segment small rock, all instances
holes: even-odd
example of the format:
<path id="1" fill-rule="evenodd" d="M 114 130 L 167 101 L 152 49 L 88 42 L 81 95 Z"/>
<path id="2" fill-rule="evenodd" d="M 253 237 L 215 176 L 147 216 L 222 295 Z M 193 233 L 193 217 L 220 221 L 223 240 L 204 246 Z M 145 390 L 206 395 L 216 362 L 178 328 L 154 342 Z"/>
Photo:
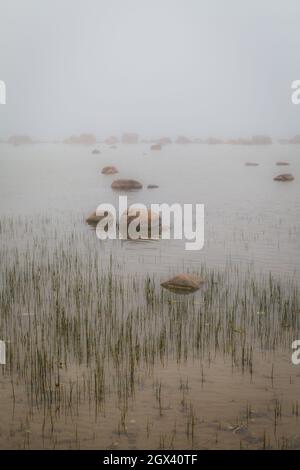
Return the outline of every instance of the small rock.
<path id="1" fill-rule="evenodd" d="M 103 168 L 101 172 L 103 174 L 109 175 L 118 173 L 118 171 L 116 167 L 114 166 L 107 166 Z"/>
<path id="2" fill-rule="evenodd" d="M 135 190 L 142 189 L 143 185 L 139 182 L 135 180 L 129 179 L 118 179 L 120 180 L 116 180 L 111 184 L 111 188 L 115 190 L 119 190 L 123 191 L 130 190 Z"/>
<path id="3" fill-rule="evenodd" d="M 274 181 L 278 181 L 285 182 L 293 181 L 294 179 L 293 175 L 291 174 L 281 174 L 274 178 Z"/>
<path id="4" fill-rule="evenodd" d="M 86 223 L 92 226 L 96 226 L 99 222 L 101 220 L 106 216 L 107 216 L 107 213 L 102 213 L 104 214 L 98 215 L 97 216 L 96 211 L 94 211 L 85 219 Z"/>
<path id="5" fill-rule="evenodd" d="M 155 144 L 151 145 L 150 149 L 153 150 L 157 150 L 155 151 L 160 150 L 161 150 L 162 147 L 161 144 Z"/>
<path id="6" fill-rule="evenodd" d="M 169 280 L 162 283 L 161 282 L 161 286 L 171 291 L 182 293 L 189 293 L 197 291 L 206 281 L 193 275 L 185 274 L 180 274 Z"/>

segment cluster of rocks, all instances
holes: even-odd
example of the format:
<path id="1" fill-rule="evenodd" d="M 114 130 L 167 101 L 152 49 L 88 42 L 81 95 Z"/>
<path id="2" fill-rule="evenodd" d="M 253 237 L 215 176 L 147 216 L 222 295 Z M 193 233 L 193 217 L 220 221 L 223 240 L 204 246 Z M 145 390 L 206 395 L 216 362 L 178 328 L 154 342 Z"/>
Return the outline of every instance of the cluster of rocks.
<path id="1" fill-rule="evenodd" d="M 15 135 L 13 136 L 12 136 L 8 139 L 8 143 L 12 144 L 18 146 L 16 145 L 28 144 L 32 144 L 33 142 L 32 138 L 28 136 L 24 135 Z"/>
<path id="2" fill-rule="evenodd" d="M 63 142 L 70 144 L 77 144 L 88 145 L 92 145 L 96 143 L 96 137 L 92 134 L 82 134 L 77 136 L 75 135 L 74 135 L 64 140 L 66 141 Z"/>
<path id="3" fill-rule="evenodd" d="M 279 142 L 281 144 L 298 144 L 299 146 L 300 142 L 300 135 L 297 135 L 289 139 L 280 139 Z"/>
<path id="4" fill-rule="evenodd" d="M 288 173 L 284 174 L 281 174 L 273 178 L 274 181 L 285 182 L 290 182 L 294 180 L 294 176 L 292 174 Z M 287 162 L 283 161 L 280 161 L 276 162 L 277 167 L 278 166 L 287 166 L 290 164 Z M 258 166 L 259 164 L 255 162 L 246 162 L 245 165 L 248 166 Z"/>

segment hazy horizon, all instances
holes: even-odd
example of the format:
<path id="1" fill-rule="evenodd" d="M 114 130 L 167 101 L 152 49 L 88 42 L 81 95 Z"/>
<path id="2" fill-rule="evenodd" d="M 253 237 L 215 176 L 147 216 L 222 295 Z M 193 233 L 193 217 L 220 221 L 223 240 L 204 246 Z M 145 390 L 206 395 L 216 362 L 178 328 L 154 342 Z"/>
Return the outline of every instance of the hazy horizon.
<path id="1" fill-rule="evenodd" d="M 214 136 L 222 138 L 235 138 L 260 134 L 267 134 L 274 138 L 289 137 L 300 133 L 299 121 L 300 107 L 291 104 L 291 82 L 300 78 L 300 35 L 298 23 L 300 4 L 295 0 L 280 2 L 255 0 L 246 4 L 235 0 L 221 1 L 145 0 L 92 0 L 88 2 L 64 0 L 48 3 L 31 0 L 22 3 L 15 0 L 0 0 L 1 23 L 0 36 L 0 79 L 7 84 L 7 104 L 0 106 L 0 138 L 4 139 L 14 134 L 26 134 L 40 140 L 60 140 L 72 135 L 87 132 L 95 134 L 100 140 L 112 135 L 120 136 L 123 132 L 136 132 L 146 138 L 168 136 L 173 139 L 180 135 L 203 138 Z"/>

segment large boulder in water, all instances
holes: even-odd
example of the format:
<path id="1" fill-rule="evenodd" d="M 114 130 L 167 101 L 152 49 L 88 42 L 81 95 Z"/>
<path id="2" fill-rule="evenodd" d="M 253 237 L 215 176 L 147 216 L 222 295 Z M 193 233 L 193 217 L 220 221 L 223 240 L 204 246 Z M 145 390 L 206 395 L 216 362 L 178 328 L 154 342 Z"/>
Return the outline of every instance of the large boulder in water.
<path id="1" fill-rule="evenodd" d="M 205 282 L 204 280 L 200 278 L 193 275 L 185 274 L 180 274 L 165 282 L 161 283 L 161 286 L 171 291 L 184 294 L 194 292 L 198 290 Z"/>
<path id="2" fill-rule="evenodd" d="M 287 182 L 293 181 L 294 179 L 293 175 L 291 174 L 283 174 L 276 176 L 274 179 L 274 181 Z"/>
<path id="3" fill-rule="evenodd" d="M 106 166 L 102 169 L 101 173 L 106 175 L 110 175 L 118 173 L 118 171 L 116 167 L 114 166 Z"/>
<path id="4" fill-rule="evenodd" d="M 121 223 L 127 222 L 126 224 L 127 230 L 130 224 L 137 218 L 139 222 L 136 226 L 136 231 L 141 233 L 139 237 L 141 239 L 145 237 L 149 239 L 153 236 L 162 234 L 161 233 L 162 226 L 161 222 L 161 218 L 159 214 L 151 210 L 150 208 L 146 209 L 137 205 L 133 205 L 126 211 L 122 214 L 121 219 Z M 144 235 L 141 225 L 145 224 L 148 229 L 148 233 Z M 130 238 L 128 233 L 127 231 L 127 236 Z M 153 234 L 152 231 L 152 226 L 153 228 Z"/>
<path id="5" fill-rule="evenodd" d="M 135 180 L 131 179 L 118 179 L 120 180 L 116 180 L 111 184 L 111 188 L 115 190 L 125 191 L 130 190 L 137 190 L 142 189 L 143 185 L 139 182 Z"/>

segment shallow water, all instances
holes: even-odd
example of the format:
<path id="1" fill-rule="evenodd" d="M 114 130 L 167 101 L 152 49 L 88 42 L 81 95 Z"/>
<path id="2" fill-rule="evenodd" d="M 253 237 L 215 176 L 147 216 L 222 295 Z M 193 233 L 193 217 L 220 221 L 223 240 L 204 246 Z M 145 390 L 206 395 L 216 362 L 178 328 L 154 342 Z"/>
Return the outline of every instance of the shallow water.
<path id="1" fill-rule="evenodd" d="M 7 364 L 0 366 L 0 448 L 300 448 L 299 419 L 300 366 L 291 364 L 291 341 L 300 338 L 299 275 L 300 242 L 299 159 L 297 146 L 245 147 L 241 146 L 171 145 L 152 153 L 147 144 L 120 146 L 114 149 L 99 143 L 101 155 L 91 155 L 91 147 L 45 144 L 15 147 L 2 144 L 0 148 L 0 221 L 1 247 L 0 285 L 0 338 L 7 343 Z M 198 252 L 186 252 L 182 241 L 99 241 L 83 219 L 102 202 L 117 203 L 118 194 L 109 187 L 115 176 L 101 175 L 101 168 L 106 165 L 117 165 L 120 177 L 136 178 L 144 184 L 144 190 L 129 194 L 129 201 L 149 204 L 156 202 L 205 203 L 205 248 Z M 204 288 L 190 296 L 178 296 L 162 289 L 159 282 L 181 271 L 200 273 L 208 282 Z M 292 172 L 296 179 L 291 183 L 275 183 L 272 178 L 282 172 Z M 290 161 L 290 167 L 275 166 L 278 160 Z M 244 166 L 247 161 L 259 162 L 257 167 Z M 147 190 L 146 185 L 159 184 L 159 189 Z"/>
<path id="2" fill-rule="evenodd" d="M 15 147 L 2 144 L 0 148 L 0 215 L 41 214 L 60 219 L 66 230 L 70 227 L 70 213 L 78 218 L 77 230 L 82 230 L 81 220 L 103 202 L 113 203 L 118 208 L 118 194 L 113 192 L 110 187 L 111 182 L 118 177 L 136 178 L 144 184 L 144 190 L 129 194 L 129 203 L 201 203 L 205 205 L 205 240 L 204 249 L 198 252 L 187 252 L 182 241 L 176 240 L 158 243 L 131 243 L 105 242 L 111 250 L 126 261 L 133 269 L 165 272 L 204 262 L 216 267 L 224 266 L 229 262 L 237 263 L 245 268 L 252 266 L 259 272 L 287 275 L 299 278 L 300 254 L 300 164 L 298 146 L 287 145 L 255 146 L 196 145 L 168 145 L 159 152 L 150 151 L 148 144 L 132 145 L 119 145 L 113 149 L 103 144 L 98 145 L 101 155 L 93 155 L 90 147 L 59 144 L 41 144 Z M 275 183 L 272 177 L 284 172 L 292 172 L 296 178 L 292 183 Z M 120 175 L 109 176 L 100 174 L 104 165 L 116 165 Z M 279 167 L 274 164 L 278 161 L 289 161 L 290 167 Z M 245 162 L 258 162 L 258 167 L 246 167 Z M 146 189 L 147 184 L 159 184 L 159 189 Z"/>

